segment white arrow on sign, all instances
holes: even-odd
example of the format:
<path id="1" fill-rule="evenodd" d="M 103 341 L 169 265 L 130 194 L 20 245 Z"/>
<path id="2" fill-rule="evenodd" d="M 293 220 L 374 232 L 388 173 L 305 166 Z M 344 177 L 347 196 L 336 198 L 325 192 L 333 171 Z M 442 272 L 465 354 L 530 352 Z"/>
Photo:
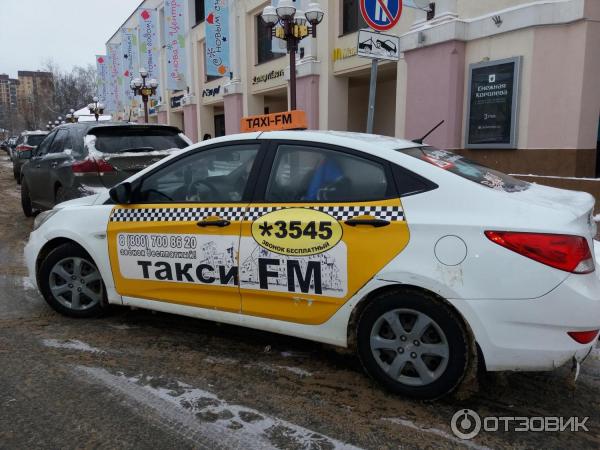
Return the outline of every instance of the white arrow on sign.
<path id="1" fill-rule="evenodd" d="M 369 29 L 360 29 L 358 35 L 358 56 L 373 59 L 377 59 L 398 61 L 400 52 L 399 45 L 399 37 L 397 36 L 375 32 Z"/>

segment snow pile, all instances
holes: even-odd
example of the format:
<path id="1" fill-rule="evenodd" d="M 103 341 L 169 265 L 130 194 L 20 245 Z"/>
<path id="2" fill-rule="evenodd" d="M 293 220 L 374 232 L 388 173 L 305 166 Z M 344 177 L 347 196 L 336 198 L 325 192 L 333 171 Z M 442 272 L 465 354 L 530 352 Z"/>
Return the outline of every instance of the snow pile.
<path id="1" fill-rule="evenodd" d="M 270 448 L 323 449 L 357 449 L 355 447 L 276 417 L 270 416 L 252 408 L 230 403 L 209 392 L 175 380 L 168 380 L 146 376 L 128 377 L 122 374 L 114 375 L 102 368 L 79 366 L 75 370 L 85 373 L 91 378 L 149 408 L 169 423 L 175 431 L 200 442 L 205 446 L 218 445 L 227 448 L 261 449 Z"/>
<path id="2" fill-rule="evenodd" d="M 92 353 L 100 353 L 98 354 L 106 353 L 105 351 L 95 348 L 84 342 L 77 340 L 70 340 L 62 341 L 55 339 L 44 339 L 42 342 L 43 345 L 47 347 L 61 349 L 74 350 Z"/>

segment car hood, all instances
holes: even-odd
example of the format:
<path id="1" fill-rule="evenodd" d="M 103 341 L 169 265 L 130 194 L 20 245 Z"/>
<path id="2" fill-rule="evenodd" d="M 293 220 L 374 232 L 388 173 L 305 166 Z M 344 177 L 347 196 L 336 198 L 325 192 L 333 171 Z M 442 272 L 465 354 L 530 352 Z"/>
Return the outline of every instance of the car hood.
<path id="1" fill-rule="evenodd" d="M 91 195 L 63 202 L 53 207 L 53 209 L 63 209 L 69 207 L 86 206 L 90 206 L 95 204 L 97 200 L 102 194 L 94 194 L 96 195 Z"/>

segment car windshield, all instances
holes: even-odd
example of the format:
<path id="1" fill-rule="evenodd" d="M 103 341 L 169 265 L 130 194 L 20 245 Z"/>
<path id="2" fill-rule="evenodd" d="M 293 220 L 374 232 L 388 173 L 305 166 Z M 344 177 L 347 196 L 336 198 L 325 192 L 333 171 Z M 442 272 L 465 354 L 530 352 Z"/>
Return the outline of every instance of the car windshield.
<path id="1" fill-rule="evenodd" d="M 469 160 L 455 153 L 445 150 L 441 150 L 431 147 L 416 147 L 418 148 L 403 149 L 399 151 L 419 159 L 447 171 L 486 187 L 507 192 L 517 192 L 525 190 L 529 188 L 530 184 L 498 171 Z"/>
<path id="2" fill-rule="evenodd" d="M 45 137 L 47 135 L 29 135 L 27 139 L 27 144 L 33 147 L 38 146 L 42 141 Z"/>
<path id="3" fill-rule="evenodd" d="M 133 152 L 137 153 L 168 150 L 177 148 L 182 149 L 189 145 L 179 135 L 174 129 L 165 128 L 127 127 L 108 127 L 104 128 L 98 128 L 91 130 L 91 134 L 96 136 L 95 148 L 102 153 L 122 153 Z"/>

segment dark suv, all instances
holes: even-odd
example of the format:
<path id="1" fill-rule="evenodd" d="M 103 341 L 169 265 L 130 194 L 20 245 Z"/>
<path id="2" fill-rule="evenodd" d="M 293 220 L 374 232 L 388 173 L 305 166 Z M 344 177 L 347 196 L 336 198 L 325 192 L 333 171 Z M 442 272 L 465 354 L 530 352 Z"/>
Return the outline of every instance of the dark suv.
<path id="1" fill-rule="evenodd" d="M 113 122 L 86 122 L 59 126 L 54 130 L 41 142 L 29 161 L 21 168 L 21 197 L 24 214 L 29 217 L 37 210 L 51 209 L 55 205 L 64 201 L 94 194 L 103 189 L 112 187 L 137 172 L 171 154 L 190 145 L 191 141 L 175 127 L 160 125 L 129 124 Z"/>

